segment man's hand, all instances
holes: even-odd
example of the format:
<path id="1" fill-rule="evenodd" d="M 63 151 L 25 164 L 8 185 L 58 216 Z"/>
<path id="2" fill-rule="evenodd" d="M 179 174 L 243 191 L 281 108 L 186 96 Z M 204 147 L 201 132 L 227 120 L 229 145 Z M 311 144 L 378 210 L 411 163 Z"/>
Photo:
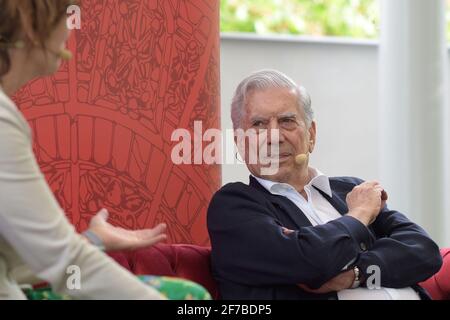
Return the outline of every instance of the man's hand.
<path id="1" fill-rule="evenodd" d="M 102 209 L 91 219 L 90 223 L 89 230 L 96 234 L 102 241 L 106 251 L 124 250 L 129 250 L 136 249 L 153 245 L 166 239 L 166 233 L 165 235 L 166 225 L 164 224 L 158 224 L 155 228 L 132 231 L 119 227 L 115 227 L 107 222 L 108 212 L 106 209 Z"/>
<path id="2" fill-rule="evenodd" d="M 307 286 L 303 284 L 297 284 L 301 289 L 308 292 L 318 294 L 323 294 L 331 292 L 337 292 L 342 290 L 351 288 L 355 278 L 355 274 L 353 269 L 342 272 L 338 275 L 327 282 L 317 289 L 311 289 Z"/>
<path id="3" fill-rule="evenodd" d="M 357 219 L 365 225 L 368 226 L 375 220 L 385 203 L 388 197 L 387 194 L 378 182 L 374 181 L 367 181 L 353 188 L 351 192 L 347 194 L 346 201 L 350 212 L 347 215 L 351 216 Z"/>

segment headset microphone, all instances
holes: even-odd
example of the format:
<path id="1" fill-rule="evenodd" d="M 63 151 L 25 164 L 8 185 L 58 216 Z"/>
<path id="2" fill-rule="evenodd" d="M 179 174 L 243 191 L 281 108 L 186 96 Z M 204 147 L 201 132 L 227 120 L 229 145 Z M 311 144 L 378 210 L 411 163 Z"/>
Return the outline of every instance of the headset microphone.
<path id="1" fill-rule="evenodd" d="M 309 157 L 309 153 L 301 153 L 303 154 L 299 154 L 295 156 L 295 161 L 297 165 L 302 165 L 307 161 Z"/>

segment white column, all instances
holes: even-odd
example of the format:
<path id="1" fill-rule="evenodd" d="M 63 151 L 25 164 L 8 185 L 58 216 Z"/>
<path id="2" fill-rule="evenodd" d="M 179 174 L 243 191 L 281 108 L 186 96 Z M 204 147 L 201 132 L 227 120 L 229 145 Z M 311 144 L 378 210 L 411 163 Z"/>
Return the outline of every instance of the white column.
<path id="1" fill-rule="evenodd" d="M 445 0 L 381 0 L 381 29 L 379 54 L 380 124 L 380 143 L 379 147 L 380 179 L 390 196 L 389 206 L 405 213 L 411 219 L 423 227 L 440 246 L 450 246 L 450 225 L 448 200 L 450 196 L 448 182 L 450 177 L 448 173 L 449 159 L 448 155 L 449 137 L 447 129 L 449 125 L 447 93 L 448 85 L 448 59 L 445 17 Z"/>

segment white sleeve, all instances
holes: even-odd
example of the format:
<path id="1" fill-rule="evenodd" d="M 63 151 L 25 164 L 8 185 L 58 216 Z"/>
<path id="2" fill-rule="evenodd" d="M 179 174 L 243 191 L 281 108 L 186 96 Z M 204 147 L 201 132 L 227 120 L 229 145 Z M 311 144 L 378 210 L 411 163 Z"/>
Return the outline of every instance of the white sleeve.
<path id="1" fill-rule="evenodd" d="M 77 233 L 67 219 L 48 186 L 34 156 L 30 140 L 17 118 L 12 114 L 8 114 L 0 103 L 0 106 L 0 135 L 0 236 L 6 240 L 34 273 L 38 277 L 50 283 L 56 292 L 67 294 L 75 298 L 88 299 L 160 299 L 161 295 L 155 290 L 145 285 L 101 251 L 91 245 Z M 80 289 L 69 289 L 66 282 L 71 273 L 66 272 L 71 265 L 78 266 L 81 273 Z"/>

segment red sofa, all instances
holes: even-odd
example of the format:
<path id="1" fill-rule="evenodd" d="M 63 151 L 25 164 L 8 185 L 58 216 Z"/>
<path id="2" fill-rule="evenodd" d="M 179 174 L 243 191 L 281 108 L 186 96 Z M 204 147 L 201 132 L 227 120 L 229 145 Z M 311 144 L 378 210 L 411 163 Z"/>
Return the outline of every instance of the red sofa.
<path id="1" fill-rule="evenodd" d="M 211 273 L 210 258 L 210 248 L 193 245 L 181 244 L 172 245 L 164 244 L 159 244 L 149 248 L 134 251 L 109 253 L 109 255 L 125 268 L 136 274 L 156 275 L 178 277 L 190 280 L 200 284 L 207 289 L 214 299 L 219 299 L 219 293 L 214 279 Z"/>
<path id="2" fill-rule="evenodd" d="M 420 284 L 424 288 L 425 288 L 434 300 L 450 300 L 450 247 L 445 249 L 441 249 L 441 254 L 443 258 L 443 264 L 440 270 L 433 276 Z"/>
<path id="3" fill-rule="evenodd" d="M 193 245 L 181 244 L 173 245 L 163 244 L 159 244 L 149 248 L 134 251 L 110 253 L 110 256 L 127 269 L 136 274 L 142 274 L 161 275 L 185 278 L 203 285 L 210 293 L 214 299 L 219 299 L 219 293 L 214 278 L 212 277 L 210 263 L 210 248 Z M 432 277 L 419 284 L 427 290 L 433 299 L 438 300 L 450 300 L 450 248 L 441 250 L 444 262 L 442 269 Z"/>

